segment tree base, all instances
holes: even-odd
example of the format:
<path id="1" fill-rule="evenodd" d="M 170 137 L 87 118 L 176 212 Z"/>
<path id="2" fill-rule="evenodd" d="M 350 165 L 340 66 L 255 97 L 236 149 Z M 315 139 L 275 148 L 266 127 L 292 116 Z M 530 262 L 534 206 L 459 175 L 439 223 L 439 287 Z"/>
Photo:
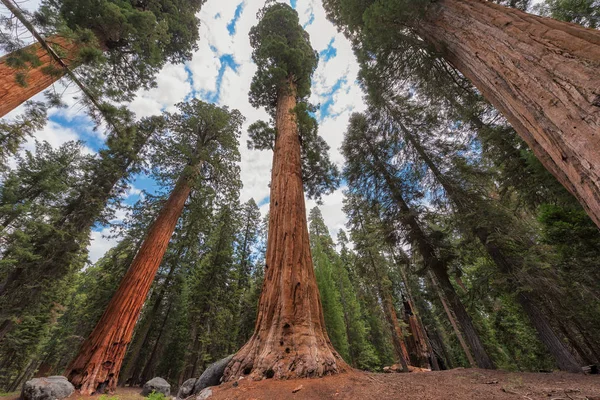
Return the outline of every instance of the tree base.
<path id="1" fill-rule="evenodd" d="M 351 368 L 329 344 L 325 342 L 318 346 L 314 337 L 312 345 L 294 346 L 294 348 L 286 347 L 285 342 L 290 342 L 289 338 L 278 342 L 278 346 L 270 346 L 265 343 L 261 343 L 261 339 L 255 334 L 234 356 L 227 367 L 222 378 L 223 382 L 236 380 L 242 377 L 253 380 L 272 379 L 288 379 L 326 376 L 350 371 Z"/>

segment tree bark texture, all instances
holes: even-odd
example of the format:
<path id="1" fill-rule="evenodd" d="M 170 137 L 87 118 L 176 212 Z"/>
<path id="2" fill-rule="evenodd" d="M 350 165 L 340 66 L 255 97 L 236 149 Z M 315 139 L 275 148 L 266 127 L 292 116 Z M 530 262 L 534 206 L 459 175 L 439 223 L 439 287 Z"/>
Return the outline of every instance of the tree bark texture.
<path id="1" fill-rule="evenodd" d="M 310 249 L 301 167 L 301 148 L 296 118 L 292 110 L 296 107 L 295 86 L 290 82 L 288 90 L 281 90 L 278 96 L 276 114 L 276 137 L 271 178 L 269 227 L 264 281 L 258 308 L 257 320 L 254 333 L 250 339 L 238 352 L 225 370 L 223 381 L 234 380 L 244 375 L 253 379 L 272 378 L 284 379 L 327 375 L 345 371 L 350 368 L 333 347 L 327 334 Z"/>
<path id="2" fill-rule="evenodd" d="M 17 69 L 12 67 L 7 64 L 7 60 L 16 54 L 7 54 L 0 58 L 0 117 L 2 117 L 32 97 L 46 89 L 65 75 L 66 71 L 54 59 L 39 43 L 35 43 L 20 51 L 25 51 L 36 55 L 40 62 L 40 66 L 23 69 Z M 55 36 L 45 40 L 60 54 L 66 54 L 61 60 L 68 66 L 74 65 L 79 49 L 76 43 L 60 36 Z M 26 77 L 26 85 L 23 86 L 17 82 L 17 74 L 24 73 Z M 48 73 L 44 71 L 51 66 L 53 73 Z"/>
<path id="3" fill-rule="evenodd" d="M 410 299 L 404 299 L 404 321 L 408 326 L 408 330 L 410 334 L 406 339 L 406 343 L 412 364 L 424 368 L 432 368 L 432 363 L 430 363 L 430 356 L 433 360 L 435 357 L 430 350 L 428 342 L 423 328 L 420 321 L 414 312 L 412 303 Z"/>
<path id="4" fill-rule="evenodd" d="M 433 3 L 425 19 L 418 24 L 417 31 L 441 53 L 443 57 L 468 78 L 507 119 L 520 136 L 525 140 L 542 163 L 581 203 L 594 222 L 600 227 L 600 31 L 530 14 L 483 0 L 440 0 Z"/>
<path id="5" fill-rule="evenodd" d="M 134 328 L 146 298 L 175 228 L 191 190 L 190 177 L 184 172 L 149 230 L 145 240 L 96 327 L 83 344 L 78 354 L 70 364 L 65 374 L 82 395 L 90 395 L 106 389 L 110 392 L 115 392 L 121 367 L 127 347 L 131 340 Z M 197 165 L 194 172 L 198 170 Z"/>

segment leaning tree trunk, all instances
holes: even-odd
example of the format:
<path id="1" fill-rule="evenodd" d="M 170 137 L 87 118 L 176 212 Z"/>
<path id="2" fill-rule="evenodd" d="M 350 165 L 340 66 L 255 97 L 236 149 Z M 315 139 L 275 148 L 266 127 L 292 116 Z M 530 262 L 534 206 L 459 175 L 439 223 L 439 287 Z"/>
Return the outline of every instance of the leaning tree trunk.
<path id="1" fill-rule="evenodd" d="M 447 271 L 448 267 L 446 262 L 438 257 L 436 250 L 431 243 L 429 238 L 423 230 L 413 211 L 405 200 L 393 176 L 382 161 L 374 148 L 369 144 L 370 150 L 375 161 L 375 166 L 383 178 L 400 212 L 399 219 L 409 234 L 410 241 L 416 248 L 423 259 L 425 266 L 435 275 L 437 282 L 456 318 L 467 342 L 475 358 L 478 367 L 488 369 L 495 369 L 495 365 L 487 353 L 475 328 L 471 318 L 451 283 Z"/>
<path id="2" fill-rule="evenodd" d="M 281 90 L 278 96 L 276 115 L 276 126 L 277 134 L 274 151 L 270 195 L 270 212 L 264 283 L 258 309 L 257 320 L 254 333 L 250 339 L 238 352 L 225 370 L 224 381 L 233 380 L 245 375 L 254 379 L 271 378 L 294 378 L 326 375 L 346 371 L 349 367 L 333 347 L 327 335 L 311 256 L 302 179 L 301 158 L 301 149 L 296 118 L 292 110 L 296 107 L 295 88 L 291 82 L 287 90 Z"/>
<path id="3" fill-rule="evenodd" d="M 454 331 L 456 336 L 471 367 L 478 367 L 474 359 L 468 346 L 465 341 L 461 332 L 449 307 L 448 306 L 443 293 L 439 287 L 433 273 L 429 270 L 429 274 L 432 285 L 439 298 L 441 303 Z M 449 356 L 447 354 L 447 360 L 451 360 Z"/>
<path id="4" fill-rule="evenodd" d="M 82 395 L 90 395 L 105 388 L 112 393 L 116 388 L 123 359 L 141 310 L 174 230 L 191 190 L 191 181 L 198 171 L 199 165 L 195 165 L 189 174 L 183 173 L 150 229 L 139 251 L 94 330 L 82 345 L 78 354 L 70 364 L 65 374 Z"/>
<path id="5" fill-rule="evenodd" d="M 46 89 L 66 74 L 65 70 L 38 42 L 12 53 L 0 57 L 0 117 L 2 117 L 32 97 Z M 55 36 L 45 40 L 58 54 L 65 55 L 61 58 L 67 66 L 72 66 L 76 61 L 79 48 L 75 42 L 60 36 Z M 25 52 L 35 55 L 39 62 L 39 66 L 34 67 L 30 65 L 24 69 L 9 66 L 11 58 L 19 57 L 19 53 Z M 24 75 L 25 82 L 18 82 L 19 75 Z"/>
<path id="6" fill-rule="evenodd" d="M 525 140 L 542 163 L 581 203 L 594 222 L 600 227 L 600 31 L 533 15 L 484 0 L 440 0 L 432 3 L 426 18 L 417 25 L 417 31 L 441 53 L 443 57 L 468 78 L 507 119 L 521 137 Z"/>
<path id="7" fill-rule="evenodd" d="M 578 373 L 582 372 L 581 368 L 573 355 L 554 331 L 544 313 L 540 311 L 538 306 L 524 293 L 520 291 L 516 298 L 533 326 L 536 330 L 541 341 L 556 361 L 557 365 L 561 370 Z M 486 211 L 481 209 L 478 199 L 471 198 L 471 194 L 462 192 L 450 183 L 430 157 L 417 139 L 407 130 L 403 128 L 406 137 L 412 145 L 444 189 L 447 195 L 454 204 L 457 212 L 461 214 L 466 215 L 473 210 L 486 220 Z M 523 264 L 522 260 L 512 260 L 506 253 L 506 249 L 495 243 L 491 237 L 493 232 L 498 230 L 494 225 L 486 226 L 486 224 L 472 224 L 470 228 L 472 232 L 479 240 L 494 263 L 505 277 L 513 290 L 519 291 L 514 278 L 515 273 L 517 269 L 515 264 Z"/>

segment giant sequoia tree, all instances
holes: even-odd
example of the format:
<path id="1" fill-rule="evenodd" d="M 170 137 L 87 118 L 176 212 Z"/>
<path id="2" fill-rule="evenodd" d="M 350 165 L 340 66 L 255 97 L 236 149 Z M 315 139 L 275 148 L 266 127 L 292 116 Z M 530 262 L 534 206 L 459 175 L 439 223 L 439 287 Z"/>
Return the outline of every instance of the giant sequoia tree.
<path id="1" fill-rule="evenodd" d="M 88 84 L 105 88 L 104 93 L 119 99 L 129 99 L 137 89 L 152 87 L 156 74 L 166 62 L 180 63 L 190 58 L 192 50 L 196 48 L 199 21 L 195 15 L 205 0 L 162 0 L 158 1 L 140 0 L 45 0 L 35 16 L 35 21 L 49 44 L 65 65 L 71 68 L 84 66 L 78 71 Z M 0 117 L 6 114 L 29 98 L 42 91 L 66 74 L 65 68 L 37 43 L 21 48 L 22 43 L 4 39 L 1 43 L 9 53 L 0 59 Z"/>
<path id="2" fill-rule="evenodd" d="M 100 320 L 67 369 L 67 378 L 84 394 L 92 394 L 103 387 L 113 392 L 116 387 L 122 362 L 140 312 L 179 218 L 192 189 L 202 178 L 219 180 L 219 175 L 231 171 L 239 157 L 237 140 L 243 119 L 239 112 L 194 100 L 192 102 L 179 104 L 180 113 L 166 115 L 168 131 L 158 137 L 159 150 L 156 156 L 158 168 L 169 172 L 180 171 L 173 189 L 147 234 L 137 254 Z"/>
<path id="3" fill-rule="evenodd" d="M 600 226 L 600 139 L 597 133 L 600 126 L 600 96 L 597 90 L 600 84 L 600 31 L 533 15 L 483 0 L 446 0 L 431 2 L 427 0 L 384 1 L 326 0 L 325 5 L 329 16 L 353 41 L 366 70 L 373 67 L 397 80 L 419 74 L 427 79 L 438 72 L 432 54 L 443 59 L 441 69 L 456 68 L 478 88 L 486 99 L 503 114 L 544 165 L 582 204 L 592 219 Z"/>
<path id="4" fill-rule="evenodd" d="M 319 376 L 345 371 L 348 367 L 331 345 L 326 330 L 311 256 L 304 195 L 304 187 L 314 196 L 334 187 L 337 179 L 334 167 L 327 157 L 327 145 L 317 134 L 316 121 L 309 115 L 306 100 L 310 93 L 311 77 L 317 63 L 317 54 L 311 47 L 308 35 L 299 24 L 297 13 L 288 5 L 274 4 L 262 9 L 259 24 L 250 30 L 250 41 L 253 48 L 253 58 L 258 68 L 251 85 L 250 99 L 253 105 L 266 107 L 274 122 L 274 128 L 263 122 L 254 125 L 250 132 L 254 147 L 274 150 L 270 194 L 270 216 L 264 282 L 254 334 L 232 359 L 225 372 L 224 380 L 232 380 L 244 375 L 257 379 Z"/>

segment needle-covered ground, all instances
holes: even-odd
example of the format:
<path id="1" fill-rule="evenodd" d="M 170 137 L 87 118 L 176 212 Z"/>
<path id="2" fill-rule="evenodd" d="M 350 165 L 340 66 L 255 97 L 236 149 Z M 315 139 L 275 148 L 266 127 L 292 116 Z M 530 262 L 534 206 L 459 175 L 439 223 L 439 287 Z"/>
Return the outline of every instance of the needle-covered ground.
<path id="1" fill-rule="evenodd" d="M 209 400 L 263 400 L 282 399 L 303 400 L 307 399 L 382 400 L 398 399 L 407 400 L 460 400 L 464 399 L 491 400 L 519 399 L 524 400 L 600 400 L 600 375 L 580 375 L 565 373 L 520 373 L 463 368 L 446 371 L 402 374 L 397 372 L 389 374 L 354 372 L 314 379 L 249 381 L 243 379 L 235 383 L 230 382 L 212 388 L 213 394 Z M 143 399 L 138 388 L 119 388 L 113 396 L 82 396 L 72 395 L 69 399 L 101 400 L 132 400 Z M 1 400 L 16 400 L 18 396 L 0 396 Z"/>

